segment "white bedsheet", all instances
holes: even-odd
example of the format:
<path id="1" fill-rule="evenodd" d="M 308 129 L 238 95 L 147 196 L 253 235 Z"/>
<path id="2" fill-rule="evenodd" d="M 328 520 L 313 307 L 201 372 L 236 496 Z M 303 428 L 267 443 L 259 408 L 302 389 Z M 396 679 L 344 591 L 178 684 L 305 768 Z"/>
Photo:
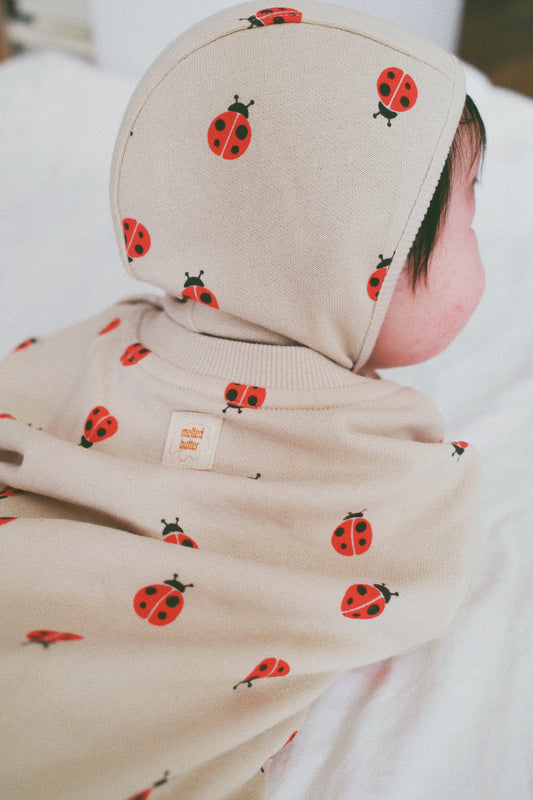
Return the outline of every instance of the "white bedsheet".
<path id="1" fill-rule="evenodd" d="M 416 387 L 436 402 L 447 420 L 447 438 L 473 442 L 481 452 L 484 466 L 482 513 L 483 544 L 469 602 L 452 631 L 444 639 L 396 659 L 347 674 L 314 705 L 304 728 L 273 762 L 269 800 L 496 800 L 530 800 L 533 796 L 533 657 L 533 312 L 533 100 L 492 86 L 482 74 L 468 67 L 468 86 L 486 122 L 489 142 L 479 193 L 475 224 L 487 273 L 487 291 L 473 320 L 447 352 L 423 365 L 388 372 L 387 376 Z M 42 335 L 103 309 L 122 296 L 148 289 L 128 277 L 121 267 L 108 209 L 107 184 L 114 135 L 133 86 L 83 62 L 52 52 L 18 57 L 0 66 L 0 214 L 2 221 L 0 284 L 0 358 L 26 337 Z"/>

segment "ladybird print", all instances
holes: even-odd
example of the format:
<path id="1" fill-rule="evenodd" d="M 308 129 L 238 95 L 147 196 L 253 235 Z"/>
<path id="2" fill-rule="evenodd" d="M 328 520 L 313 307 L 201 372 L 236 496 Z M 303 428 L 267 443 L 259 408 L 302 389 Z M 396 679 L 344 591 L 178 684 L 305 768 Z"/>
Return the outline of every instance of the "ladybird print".
<path id="1" fill-rule="evenodd" d="M 118 431 L 118 423 L 115 417 L 103 406 L 97 406 L 91 411 L 86 420 L 84 428 L 84 434 L 81 439 L 80 445 L 86 448 L 90 448 L 95 442 L 99 442 L 112 436 Z"/>
<path id="2" fill-rule="evenodd" d="M 193 587 L 193 584 L 184 584 L 178 580 L 178 574 L 174 574 L 173 578 L 165 581 L 161 584 L 150 585 L 138 591 L 135 595 L 133 603 L 136 614 L 140 617 L 147 620 L 150 624 L 161 626 L 169 624 L 177 618 L 183 609 L 183 594 L 186 588 Z"/>
<path id="3" fill-rule="evenodd" d="M 98 335 L 102 335 L 106 334 L 115 329 L 121 324 L 121 319 L 118 317 L 116 317 L 106 326 L 100 331 Z"/>
<path id="4" fill-rule="evenodd" d="M 266 389 L 261 387 L 247 385 L 243 384 L 229 383 L 225 390 L 225 399 L 228 403 L 227 407 L 223 410 L 223 414 L 230 408 L 235 408 L 240 414 L 243 408 L 258 408 L 263 405 L 266 395 Z"/>
<path id="5" fill-rule="evenodd" d="M 205 287 L 201 277 L 204 273 L 204 270 L 200 270 L 199 275 L 197 276 L 190 277 L 188 272 L 185 272 L 187 280 L 185 281 L 184 288 L 182 292 L 182 297 L 191 299 L 202 303 L 216 309 L 219 308 L 218 303 L 214 294 L 210 290 Z"/>
<path id="6" fill-rule="evenodd" d="M 167 770 L 164 774 L 162 778 L 152 784 L 152 786 L 139 792 L 127 799 L 128 800 L 146 800 L 150 796 L 154 789 L 161 786 L 167 782 L 169 771 Z"/>
<path id="7" fill-rule="evenodd" d="M 165 526 L 162 533 L 163 537 L 163 541 L 181 545 L 195 549 L 198 549 L 198 545 L 189 537 L 184 534 L 183 530 L 179 525 L 179 520 L 176 516 L 175 523 L 167 523 L 165 519 L 161 519 L 161 523 Z"/>
<path id="8" fill-rule="evenodd" d="M 394 254 L 390 258 L 384 259 L 383 254 L 379 254 L 380 263 L 377 266 L 375 270 L 370 277 L 367 284 L 367 295 L 374 301 L 376 301 L 379 295 L 381 288 L 389 267 L 392 262 Z"/>
<path id="9" fill-rule="evenodd" d="M 413 107 L 416 102 L 418 95 L 418 91 L 415 83 L 412 77 L 399 68 L 392 67 L 383 70 L 379 76 L 377 83 L 378 94 L 380 99 L 378 103 L 378 112 L 373 114 L 374 119 L 381 115 L 387 119 L 387 126 L 391 128 L 391 120 L 398 116 L 398 113 L 408 110 Z"/>
<path id="10" fill-rule="evenodd" d="M 294 9 L 283 7 L 273 7 L 260 10 L 256 14 L 246 18 L 238 18 L 250 22 L 249 29 L 256 27 L 261 27 L 272 24 L 293 23 L 300 23 L 302 18 L 302 13 Z"/>
<path id="11" fill-rule="evenodd" d="M 461 441 L 450 442 L 455 451 L 451 453 L 453 458 L 456 454 L 458 456 L 458 460 L 468 446 L 469 446 L 467 442 Z"/>
<path id="12" fill-rule="evenodd" d="M 352 513 L 347 514 L 344 520 L 334 531 L 332 535 L 331 542 L 335 550 L 342 555 L 349 556 L 364 554 L 370 547 L 372 542 L 372 528 L 368 520 L 363 517 L 363 512 Z"/>
<path id="13" fill-rule="evenodd" d="M 8 523 L 17 519 L 17 517 L 0 517 L 0 526 Z"/>
<path id="14" fill-rule="evenodd" d="M 398 592 L 390 592 L 384 584 L 365 585 L 367 584 L 354 584 L 347 589 L 341 604 L 341 612 L 345 617 L 359 619 L 371 619 L 381 614 L 393 595 L 398 596 Z"/>
<path id="15" fill-rule="evenodd" d="M 246 684 L 249 689 L 252 685 L 252 681 L 262 678 L 284 676 L 290 672 L 290 668 L 287 662 L 283 660 L 274 658 L 266 658 L 259 664 L 255 668 L 248 676 L 233 687 L 235 689 L 242 684 Z"/>
<path id="16" fill-rule="evenodd" d="M 208 144 L 214 154 L 226 160 L 233 160 L 242 156 L 248 147 L 251 139 L 251 129 L 248 119 L 248 106 L 255 104 L 253 99 L 246 105 L 238 101 L 238 95 L 234 95 L 235 102 L 229 106 L 227 111 L 217 116 L 211 123 L 208 130 Z"/>
<path id="17" fill-rule="evenodd" d="M 37 337 L 32 337 L 27 339 L 15 347 L 12 352 L 16 352 L 27 348 L 38 341 Z"/>
<path id="18" fill-rule="evenodd" d="M 152 352 L 138 341 L 128 346 L 120 358 L 121 365 L 128 366 L 133 365 L 137 363 Z"/>
<path id="19" fill-rule="evenodd" d="M 5 486 L 2 488 L 0 488 L 0 499 L 5 499 L 10 497 L 14 497 L 25 492 L 23 490 L 19 489 L 9 486 Z"/>
<path id="20" fill-rule="evenodd" d="M 287 740 L 278 751 L 271 756 L 270 756 L 268 760 L 271 760 L 275 758 L 277 754 L 293 740 L 298 733 L 298 729 L 291 734 Z M 265 772 L 264 767 L 261 767 L 261 772 Z"/>
<path id="21" fill-rule="evenodd" d="M 54 643 L 67 641 L 82 640 L 84 637 L 78 634 L 62 632 L 51 630 L 36 630 L 25 634 L 28 641 L 23 644 L 34 643 L 42 644 L 46 648 Z"/>
<path id="22" fill-rule="evenodd" d="M 144 256 L 150 248 L 151 244 L 151 240 L 150 235 L 146 227 L 133 218 L 126 218 L 122 220 L 127 256 L 130 263 L 136 258 Z"/>
<path id="23" fill-rule="evenodd" d="M 8 419 L 15 420 L 16 418 L 12 415 L 8 413 L 1 413 L 0 415 L 0 419 Z"/>

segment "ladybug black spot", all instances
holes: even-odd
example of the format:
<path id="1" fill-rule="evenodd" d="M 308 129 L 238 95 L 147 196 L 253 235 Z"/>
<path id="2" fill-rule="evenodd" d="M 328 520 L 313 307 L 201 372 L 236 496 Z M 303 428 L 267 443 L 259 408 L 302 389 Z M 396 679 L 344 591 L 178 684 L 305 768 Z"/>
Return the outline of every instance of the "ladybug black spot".
<path id="1" fill-rule="evenodd" d="M 142 601 L 140 604 L 140 607 L 143 609 L 147 608 L 146 607 L 146 602 Z"/>
<path id="2" fill-rule="evenodd" d="M 239 149 L 241 149 L 237 146 L 235 145 L 231 147 L 231 152 L 233 155 L 237 155 L 239 153 Z"/>
<path id="3" fill-rule="evenodd" d="M 220 141 L 219 139 L 215 139 L 213 143 L 216 148 L 220 147 Z"/>
<path id="4" fill-rule="evenodd" d="M 174 608 L 180 604 L 180 597 L 176 595 L 171 595 L 173 596 L 168 597 L 165 602 L 168 607 L 170 608 Z"/>
<path id="5" fill-rule="evenodd" d="M 274 17 L 273 22 L 275 24 L 285 23 L 283 17 Z M 282 10 L 281 8 L 280 10 Z"/>
<path id="6" fill-rule="evenodd" d="M 379 283 L 379 279 L 375 277 L 374 277 L 369 280 L 369 282 L 370 286 L 374 287 L 378 285 Z"/>
<path id="7" fill-rule="evenodd" d="M 106 432 L 105 428 L 101 427 L 97 429 L 96 434 L 99 437 L 103 437 L 106 433 Z"/>
<path id="8" fill-rule="evenodd" d="M 157 593 L 157 589 L 155 587 L 151 586 L 145 588 L 145 594 L 150 595 L 156 594 Z"/>
<path id="9" fill-rule="evenodd" d="M 364 532 L 366 530 L 367 526 L 366 522 L 360 521 L 362 522 L 357 523 L 355 527 L 356 531 L 360 533 Z"/>
<path id="10" fill-rule="evenodd" d="M 259 668 L 259 671 L 263 672 L 264 671 L 267 669 L 267 664 L 261 664 Z"/>
<path id="11" fill-rule="evenodd" d="M 215 129 L 219 131 L 223 131 L 225 129 L 226 125 L 225 121 L 220 118 L 216 120 L 215 125 Z"/>
<path id="12" fill-rule="evenodd" d="M 360 613 L 356 612 L 351 615 L 352 618 L 357 618 L 361 616 Z"/>
<path id="13" fill-rule="evenodd" d="M 248 404 L 251 406 L 256 406 L 258 401 L 257 397 L 252 395 L 253 396 L 250 396 L 248 400 Z"/>
<path id="14" fill-rule="evenodd" d="M 191 540 L 189 539 L 185 539 L 181 542 L 182 546 L 191 547 L 192 549 L 193 545 L 193 544 Z"/>
<path id="15" fill-rule="evenodd" d="M 373 616 L 379 613 L 380 609 L 378 604 L 374 604 L 368 607 L 367 614 L 369 616 Z"/>
<path id="16" fill-rule="evenodd" d="M 229 402 L 236 399 L 238 394 L 236 389 L 231 389 L 226 392 L 226 398 Z"/>
<path id="17" fill-rule="evenodd" d="M 408 108 L 410 104 L 410 101 L 408 97 L 404 96 L 402 96 L 399 101 L 403 108 Z"/>
<path id="18" fill-rule="evenodd" d="M 340 537 L 341 536 L 343 535 L 344 531 L 342 527 L 340 527 L 335 530 L 335 535 Z"/>
<path id="19" fill-rule="evenodd" d="M 347 601 L 347 605 L 349 605 L 353 604 L 353 600 L 354 601 L 352 597 L 349 597 Z"/>
<path id="20" fill-rule="evenodd" d="M 357 593 L 362 596 L 366 595 L 367 591 L 367 588 L 363 585 L 358 585 L 357 588 Z"/>
<path id="21" fill-rule="evenodd" d="M 392 80 L 393 79 L 395 78 L 395 73 L 393 71 L 389 71 L 387 74 L 387 77 Z"/>
<path id="22" fill-rule="evenodd" d="M 367 544 L 366 539 L 362 538 L 359 540 L 359 544 L 362 548 L 363 547 Z"/>
<path id="23" fill-rule="evenodd" d="M 92 427 L 92 420 L 88 419 L 86 423 L 85 428 L 86 431 L 90 431 Z"/>
<path id="24" fill-rule="evenodd" d="M 405 87 L 408 91 L 409 90 L 412 88 L 410 83 L 408 82 L 406 82 Z"/>
<path id="25" fill-rule="evenodd" d="M 381 96 L 386 97 L 390 94 L 391 90 L 390 86 L 386 83 L 382 83 L 379 87 L 379 92 Z"/>
<path id="26" fill-rule="evenodd" d="M 347 547 L 346 543 L 342 543 L 341 545 L 341 549 L 343 550 L 347 549 Z"/>
<path id="27" fill-rule="evenodd" d="M 140 255 L 142 255 L 144 251 L 144 248 L 140 245 L 137 244 L 134 249 L 136 250 L 134 251 Z"/>
<path id="28" fill-rule="evenodd" d="M 167 613 L 163 611 L 160 611 L 157 616 L 158 616 L 159 619 L 162 620 L 166 619 L 167 615 Z"/>
<path id="29" fill-rule="evenodd" d="M 200 298 L 201 302 L 205 304 L 211 304 L 212 300 L 211 296 L 207 293 L 201 293 Z"/>
<path id="30" fill-rule="evenodd" d="M 246 125 L 238 125 L 235 130 L 235 134 L 237 138 L 241 141 L 242 141 L 247 138 L 248 134 L 248 129 Z"/>
<path id="31" fill-rule="evenodd" d="M 125 230 L 129 230 L 129 225 L 126 221 L 124 224 L 124 228 Z"/>

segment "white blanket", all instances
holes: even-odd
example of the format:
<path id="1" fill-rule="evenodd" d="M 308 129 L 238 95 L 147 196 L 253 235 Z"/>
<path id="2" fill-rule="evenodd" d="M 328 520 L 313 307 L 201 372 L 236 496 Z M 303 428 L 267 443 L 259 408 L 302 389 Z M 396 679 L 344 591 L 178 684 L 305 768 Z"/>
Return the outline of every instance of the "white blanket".
<path id="1" fill-rule="evenodd" d="M 471 441 L 480 450 L 484 464 L 483 545 L 469 603 L 447 638 L 393 660 L 346 674 L 313 708 L 304 728 L 273 762 L 269 800 L 446 800 L 457 797 L 469 800 L 531 800 L 533 789 L 532 716 L 533 604 L 530 600 L 533 557 L 533 318 L 530 298 L 533 292 L 533 100 L 493 86 L 480 72 L 467 68 L 468 87 L 487 125 L 488 143 L 475 223 L 487 274 L 486 294 L 472 321 L 448 351 L 424 365 L 387 372 L 387 377 L 415 386 L 434 401 L 448 421 L 447 438 Z M 113 140 L 133 85 L 79 61 L 53 52 L 15 58 L 0 66 L 0 212 L 2 220 L 0 358 L 29 336 L 40 336 L 105 308 L 121 296 L 146 291 L 147 287 L 127 277 L 120 264 L 108 207 L 107 186 Z"/>

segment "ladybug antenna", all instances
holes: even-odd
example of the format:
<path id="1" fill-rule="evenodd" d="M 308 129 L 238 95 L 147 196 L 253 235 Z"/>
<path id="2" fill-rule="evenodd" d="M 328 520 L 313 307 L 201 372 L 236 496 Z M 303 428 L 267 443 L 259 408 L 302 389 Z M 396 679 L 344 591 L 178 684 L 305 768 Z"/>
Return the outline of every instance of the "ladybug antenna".
<path id="1" fill-rule="evenodd" d="M 246 118 L 248 118 L 248 109 L 250 105 L 255 104 L 253 99 L 247 104 L 238 101 L 239 95 L 234 95 L 235 102 L 229 106 L 228 111 L 235 111 L 241 114 Z"/>
<path id="2" fill-rule="evenodd" d="M 169 775 L 169 770 L 166 770 L 162 778 L 157 781 L 153 784 L 153 788 L 156 788 L 166 783 Z"/>
<path id="3" fill-rule="evenodd" d="M 380 584 L 374 584 L 376 588 L 382 592 L 384 598 L 386 603 L 388 603 L 392 596 L 399 596 L 399 592 L 392 592 L 388 589 L 384 583 Z"/>

